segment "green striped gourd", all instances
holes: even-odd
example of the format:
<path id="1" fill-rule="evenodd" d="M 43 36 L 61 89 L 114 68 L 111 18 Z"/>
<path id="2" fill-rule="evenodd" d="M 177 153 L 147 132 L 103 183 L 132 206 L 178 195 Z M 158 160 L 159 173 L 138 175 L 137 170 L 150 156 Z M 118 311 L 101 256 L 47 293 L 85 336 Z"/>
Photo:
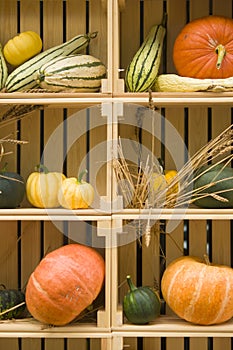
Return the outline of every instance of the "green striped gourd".
<path id="1" fill-rule="evenodd" d="M 166 20 L 166 16 L 165 14 L 162 24 L 153 26 L 150 31 L 148 35 L 139 49 L 134 56 L 132 60 L 126 70 L 125 81 L 128 91 L 133 92 L 143 92 L 148 90 L 154 83 L 158 73 L 161 61 L 161 57 L 162 53 L 163 43 L 166 31 L 165 24 Z"/>
<path id="2" fill-rule="evenodd" d="M 1 43 L 0 46 L 0 89 L 3 89 L 4 86 L 8 76 L 8 70 L 5 59 L 3 53 Z"/>
<path id="3" fill-rule="evenodd" d="M 101 79 L 106 78 L 106 69 L 103 63 L 98 59 L 90 55 L 81 55 L 77 55 L 61 56 L 57 58 L 52 60 L 41 67 L 38 72 L 37 77 L 37 82 L 40 86 L 42 88 L 53 91 L 86 92 L 95 92 L 100 90 L 101 84 Z"/>
<path id="4" fill-rule="evenodd" d="M 62 55 L 65 56 L 76 53 L 80 52 L 86 48 L 89 43 L 91 39 L 96 38 L 97 32 L 92 33 L 79 35 L 66 42 L 59 45 L 51 48 L 42 52 L 18 67 L 8 76 L 5 86 L 6 92 L 10 92 L 21 91 L 31 89 L 38 87 L 35 75 L 42 65 L 49 62 L 53 59 Z"/>

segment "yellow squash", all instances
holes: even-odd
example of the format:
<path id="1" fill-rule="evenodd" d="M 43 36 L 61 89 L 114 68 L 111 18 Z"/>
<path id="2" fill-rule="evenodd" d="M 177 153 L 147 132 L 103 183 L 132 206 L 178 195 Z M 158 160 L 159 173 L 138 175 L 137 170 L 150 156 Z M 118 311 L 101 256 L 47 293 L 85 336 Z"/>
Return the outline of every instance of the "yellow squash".
<path id="1" fill-rule="evenodd" d="M 26 192 L 28 201 L 35 207 L 42 208 L 54 208 L 60 206 L 58 199 L 58 192 L 65 178 L 66 178 L 64 174 L 57 172 L 49 172 L 47 168 L 41 165 L 36 167 L 36 171 L 30 174 L 27 180 L 26 185 Z"/>
<path id="2" fill-rule="evenodd" d="M 32 31 L 25 31 L 14 37 L 8 41 L 5 45 L 3 49 L 3 53 L 5 58 L 7 62 L 13 66 L 18 66 L 25 62 L 36 55 L 41 51 L 42 47 L 42 41 L 40 37 L 36 32 Z"/>
<path id="3" fill-rule="evenodd" d="M 82 177 L 84 173 L 83 171 L 78 178 L 74 177 L 66 178 L 63 182 L 58 195 L 58 199 L 61 206 L 68 209 L 81 209 L 88 208 L 92 203 L 94 199 L 94 190 L 93 186 L 89 183 L 82 180 Z"/>

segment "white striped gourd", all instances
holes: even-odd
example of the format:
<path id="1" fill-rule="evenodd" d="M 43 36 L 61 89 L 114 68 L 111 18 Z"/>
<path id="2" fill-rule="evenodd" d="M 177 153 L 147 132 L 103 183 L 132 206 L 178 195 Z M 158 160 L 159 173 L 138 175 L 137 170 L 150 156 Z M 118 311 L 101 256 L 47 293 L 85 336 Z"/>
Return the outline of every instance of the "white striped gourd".
<path id="1" fill-rule="evenodd" d="M 163 43 L 166 31 L 165 25 L 166 21 L 166 13 L 162 24 L 153 26 L 150 31 L 148 35 L 139 49 L 134 56 L 132 60 L 126 70 L 125 80 L 126 86 L 128 91 L 133 92 L 143 92 L 148 90 L 153 85 L 158 74 L 159 68 L 160 67 Z"/>
<path id="2" fill-rule="evenodd" d="M 233 77 L 226 78 L 220 79 L 202 79 L 186 77 L 183 77 L 176 74 L 162 74 L 157 77 L 154 87 L 154 90 L 160 92 L 191 92 L 206 91 L 214 92 L 233 91 Z"/>
<path id="3" fill-rule="evenodd" d="M 40 68 L 37 75 L 37 82 L 41 88 L 48 90 L 54 91 L 85 92 L 95 92 L 100 90 L 101 84 L 101 79 L 106 78 L 106 69 L 103 63 L 98 59 L 90 55 L 81 55 L 77 55 L 61 56 L 47 63 Z"/>
<path id="4" fill-rule="evenodd" d="M 66 56 L 71 54 L 80 52 L 86 48 L 89 43 L 91 39 L 96 38 L 97 32 L 92 33 L 79 35 L 64 43 L 60 45 L 56 46 L 44 51 L 39 54 L 18 67 L 9 75 L 6 81 L 5 88 L 7 92 L 21 91 L 31 89 L 38 87 L 35 75 L 40 67 L 53 59 L 62 55 Z"/>
<path id="5" fill-rule="evenodd" d="M 8 70 L 5 59 L 3 53 L 1 43 L 0 46 L 0 89 L 3 89 L 4 86 L 8 76 Z"/>

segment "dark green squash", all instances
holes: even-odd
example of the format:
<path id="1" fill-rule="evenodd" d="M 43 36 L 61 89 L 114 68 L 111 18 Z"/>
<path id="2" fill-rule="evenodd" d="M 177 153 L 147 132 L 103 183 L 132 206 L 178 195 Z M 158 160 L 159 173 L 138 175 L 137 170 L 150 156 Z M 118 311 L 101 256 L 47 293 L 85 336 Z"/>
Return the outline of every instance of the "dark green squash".
<path id="1" fill-rule="evenodd" d="M 25 296 L 23 292 L 19 290 L 11 289 L 6 289 L 4 285 L 1 285 L 0 294 L 0 319 L 3 320 L 15 318 L 19 318 L 21 316 L 25 309 Z M 23 304 L 22 305 L 6 313 L 2 312 L 21 304 Z"/>
<path id="2" fill-rule="evenodd" d="M 19 206 L 23 199 L 25 194 L 25 182 L 22 176 L 17 173 L 13 172 L 9 172 L 5 170 L 5 167 L 0 173 L 0 208 L 15 208 Z"/>
<path id="3" fill-rule="evenodd" d="M 152 321 L 159 316 L 160 312 L 161 304 L 160 299 L 158 293 L 151 288 L 146 286 L 142 286 L 137 288 L 132 282 L 130 276 L 127 276 L 127 281 L 130 289 L 128 293 L 124 296 L 123 305 L 123 311 L 125 316 L 131 323 L 136 324 L 145 324 Z"/>
<path id="4" fill-rule="evenodd" d="M 201 168 L 194 174 L 195 178 L 194 183 L 193 196 L 194 204 L 200 207 L 205 208 L 233 208 L 233 168 L 219 164 L 214 166 L 210 164 L 205 166 Z"/>

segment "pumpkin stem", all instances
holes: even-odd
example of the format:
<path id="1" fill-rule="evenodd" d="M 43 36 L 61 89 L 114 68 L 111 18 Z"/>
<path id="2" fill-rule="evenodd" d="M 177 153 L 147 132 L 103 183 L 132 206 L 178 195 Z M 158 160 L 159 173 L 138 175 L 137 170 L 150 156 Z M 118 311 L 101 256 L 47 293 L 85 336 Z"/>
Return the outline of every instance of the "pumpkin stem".
<path id="1" fill-rule="evenodd" d="M 81 183 L 82 179 L 85 173 L 86 174 L 88 172 L 86 168 L 85 170 L 84 170 L 79 174 L 78 178 L 78 182 Z"/>
<path id="2" fill-rule="evenodd" d="M 128 275 L 126 278 L 127 280 L 127 282 L 131 292 L 137 289 L 137 288 L 133 283 L 131 279 L 131 276 Z"/>
<path id="3" fill-rule="evenodd" d="M 221 44 L 220 44 L 216 47 L 215 52 L 216 52 L 218 56 L 216 66 L 217 69 L 220 69 L 222 64 L 223 59 L 226 54 L 226 52 L 225 47 Z"/>
<path id="4" fill-rule="evenodd" d="M 209 258 L 209 256 L 205 254 L 204 255 L 204 261 L 206 265 L 211 265 Z"/>
<path id="5" fill-rule="evenodd" d="M 44 165 L 42 164 L 38 164 L 37 166 L 36 164 L 35 170 L 39 172 L 39 173 L 43 173 L 48 174 L 49 172 L 48 168 Z"/>

